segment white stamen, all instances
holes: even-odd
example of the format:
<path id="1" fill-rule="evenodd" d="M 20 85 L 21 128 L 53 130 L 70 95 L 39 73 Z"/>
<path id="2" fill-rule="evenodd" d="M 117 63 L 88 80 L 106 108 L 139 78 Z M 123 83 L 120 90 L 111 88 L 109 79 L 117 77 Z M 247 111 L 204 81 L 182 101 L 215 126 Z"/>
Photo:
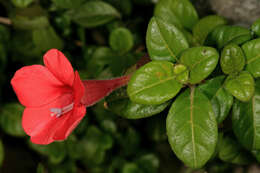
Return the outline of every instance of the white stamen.
<path id="1" fill-rule="evenodd" d="M 52 108 L 50 109 L 51 115 L 52 116 L 56 115 L 57 118 L 66 113 L 72 110 L 74 105 L 74 103 L 72 103 L 62 108 Z"/>

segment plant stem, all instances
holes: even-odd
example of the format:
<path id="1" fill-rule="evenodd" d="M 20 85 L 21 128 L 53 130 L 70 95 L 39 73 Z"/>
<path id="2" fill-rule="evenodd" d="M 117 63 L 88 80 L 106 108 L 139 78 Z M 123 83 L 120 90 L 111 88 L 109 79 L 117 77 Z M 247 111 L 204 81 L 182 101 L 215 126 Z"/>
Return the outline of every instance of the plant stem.
<path id="1" fill-rule="evenodd" d="M 1 24 L 10 25 L 12 24 L 11 20 L 9 18 L 1 17 L 0 18 L 0 22 Z"/>

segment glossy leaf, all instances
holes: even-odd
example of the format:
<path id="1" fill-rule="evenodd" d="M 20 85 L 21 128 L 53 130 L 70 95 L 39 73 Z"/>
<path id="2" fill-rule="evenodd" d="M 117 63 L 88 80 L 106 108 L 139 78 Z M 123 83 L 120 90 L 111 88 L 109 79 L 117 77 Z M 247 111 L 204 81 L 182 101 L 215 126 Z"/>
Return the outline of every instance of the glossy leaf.
<path id="1" fill-rule="evenodd" d="M 11 1 L 15 6 L 20 8 L 24 8 L 28 6 L 33 2 L 35 1 L 33 0 L 11 0 Z"/>
<path id="2" fill-rule="evenodd" d="M 177 82 L 178 80 L 179 82 L 184 84 L 188 82 L 189 76 L 189 72 L 186 66 L 185 66 L 181 64 L 178 64 L 174 66 L 174 73 L 177 77 L 176 78 Z"/>
<path id="3" fill-rule="evenodd" d="M 260 81 L 258 80 L 257 80 L 255 85 L 256 89 L 254 94 L 252 98 L 251 98 L 249 102 L 241 102 L 237 100 L 234 104 L 233 109 L 233 113 L 232 120 L 233 130 L 237 137 L 240 143 L 245 147 L 250 150 L 259 150 L 260 148 L 260 111 L 259 113 L 260 107 Z"/>
<path id="4" fill-rule="evenodd" d="M 112 49 L 121 53 L 123 53 L 127 52 L 132 49 L 132 48 L 134 44 L 133 36 L 131 32 L 126 28 L 120 27 L 122 28 L 118 28 L 114 30 L 113 30 L 109 37 L 109 43 Z"/>
<path id="5" fill-rule="evenodd" d="M 233 99 L 232 95 L 225 90 L 223 84 L 224 84 L 225 76 L 219 76 L 214 78 L 213 78 L 198 86 L 198 89 L 206 95 L 211 102 L 216 119 L 219 125 L 227 116 L 228 115 L 233 103 Z"/>
<path id="6" fill-rule="evenodd" d="M 107 3 L 102 1 L 88 1 L 82 5 L 78 8 L 73 11 L 71 15 L 73 20 L 80 25 L 89 28 L 99 26 L 109 22 L 114 19 L 116 18 L 120 18 L 120 14 L 119 13 L 114 7 Z"/>
<path id="7" fill-rule="evenodd" d="M 255 85 L 253 77 L 246 71 L 242 71 L 241 73 L 235 76 L 228 76 L 228 77 L 225 82 L 224 86 L 226 90 L 239 100 L 245 102 L 250 100 L 254 93 L 255 88 L 254 84 Z"/>
<path id="8" fill-rule="evenodd" d="M 230 44 L 226 46 L 225 46 L 221 53 L 220 66 L 221 64 L 222 71 L 226 74 L 232 74 L 237 73 L 243 70 L 245 63 L 245 59 L 244 54 L 241 48 L 235 44 Z"/>
<path id="9" fill-rule="evenodd" d="M 257 20 L 252 24 L 251 29 L 255 36 L 256 35 L 258 37 L 260 37 L 260 19 Z"/>
<path id="10" fill-rule="evenodd" d="M 128 97 L 125 89 L 120 89 L 111 94 L 108 98 L 106 98 L 108 109 L 109 109 L 114 112 L 118 115 L 124 117 L 124 118 L 133 119 L 145 118 L 159 113 L 165 109 L 169 104 L 169 102 L 167 102 L 157 105 L 145 105 L 132 102 Z"/>
<path id="11" fill-rule="evenodd" d="M 201 82 L 204 79 L 209 75 L 211 74 L 211 73 L 215 68 L 218 62 L 219 56 L 218 52 L 213 48 L 209 47 L 192 47 L 194 48 L 190 48 L 183 52 L 180 59 L 180 63 L 183 64 L 188 67 L 188 69 L 190 73 L 189 79 L 189 83 L 194 84 Z"/>
<path id="12" fill-rule="evenodd" d="M 243 149 L 236 141 L 229 137 L 224 137 L 219 141 L 218 148 L 218 155 L 219 157 L 222 161 L 231 163 L 235 164 L 244 165 L 249 163 L 251 158 L 249 156 L 247 152 L 243 150 Z"/>
<path id="13" fill-rule="evenodd" d="M 255 78 L 260 77 L 260 43 L 260 37 L 259 39 L 255 39 L 248 42 L 242 45 L 242 48 L 245 54 L 246 58 L 246 70 L 250 72 Z"/>
<path id="14" fill-rule="evenodd" d="M 227 22 L 223 17 L 215 15 L 209 15 L 199 20 L 193 28 L 192 31 L 195 38 L 201 45 L 203 45 L 206 38 L 211 31 L 216 27 L 220 25 L 223 25 L 227 23 Z"/>
<path id="15" fill-rule="evenodd" d="M 156 105 L 157 104 L 161 104 L 169 100 L 175 96 L 179 92 L 183 85 L 176 80 L 176 76 L 173 71 L 174 64 L 166 61 L 154 61 L 145 65 L 135 72 L 132 76 L 130 80 L 128 85 L 127 92 L 129 96 L 132 101 L 141 104 L 148 104 L 148 105 L 152 104 Z"/>
<path id="16" fill-rule="evenodd" d="M 25 134 L 21 124 L 22 118 L 22 114 L 24 109 L 20 104 L 16 103 L 11 103 L 4 105 L 1 110 L 0 122 L 0 126 L 3 130 L 6 133 L 12 136 L 16 136 L 20 137 L 25 136 Z"/>
<path id="17" fill-rule="evenodd" d="M 0 166 L 1 168 L 4 160 L 4 152 L 5 154 L 4 150 L 4 146 L 1 140 L 0 141 Z"/>
<path id="18" fill-rule="evenodd" d="M 177 57 L 181 52 L 189 47 L 188 43 L 185 37 L 179 29 L 178 29 L 173 25 L 162 20 L 162 19 L 155 17 L 153 17 L 150 21 L 148 27 L 146 37 L 146 43 L 149 55 L 152 60 L 160 60 L 173 61 L 173 62 L 177 60 Z"/>
<path id="19" fill-rule="evenodd" d="M 63 47 L 63 42 L 52 27 L 46 27 L 48 28 L 38 29 L 33 31 L 33 40 L 35 44 L 38 48 L 39 50 L 43 51 L 43 52 L 48 50 L 54 48 L 61 50 Z"/>
<path id="20" fill-rule="evenodd" d="M 241 44 L 251 39 L 252 37 L 250 32 L 248 29 L 238 26 L 232 26 L 222 25 L 217 27 L 208 35 L 208 36 L 205 42 L 206 45 L 211 45 L 209 46 L 215 45 L 220 49 L 227 45 L 232 43 L 240 45 Z"/>
<path id="21" fill-rule="evenodd" d="M 195 9 L 192 4 L 189 0 L 160 0 L 155 9 L 154 15 L 163 19 L 164 20 L 173 24 L 181 24 L 181 26 L 187 29 L 189 29 L 191 30 L 193 26 L 197 23 L 198 19 L 198 15 Z"/>
<path id="22" fill-rule="evenodd" d="M 166 123 L 167 127 L 167 133 L 169 142 L 173 150 L 179 159 L 183 161 L 187 166 L 194 168 L 199 168 L 203 166 L 211 157 L 214 152 L 217 141 L 217 124 L 212 106 L 208 98 L 197 89 L 193 88 L 188 89 L 177 98 L 170 109 L 167 119 Z"/>

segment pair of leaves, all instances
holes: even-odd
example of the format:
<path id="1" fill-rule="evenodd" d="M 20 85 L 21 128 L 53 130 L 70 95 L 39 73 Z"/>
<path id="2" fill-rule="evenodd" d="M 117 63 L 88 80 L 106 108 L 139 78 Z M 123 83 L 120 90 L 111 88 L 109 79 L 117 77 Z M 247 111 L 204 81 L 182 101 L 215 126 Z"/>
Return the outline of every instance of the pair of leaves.
<path id="1" fill-rule="evenodd" d="M 215 15 L 209 15 L 199 20 L 194 27 L 193 26 L 192 32 L 196 40 L 197 41 L 202 45 L 204 44 L 205 40 L 210 32 L 215 28 L 220 25 L 223 25 L 227 23 L 227 22 L 223 17 Z"/>
<path id="2" fill-rule="evenodd" d="M 198 20 L 198 15 L 195 9 L 189 0 L 160 0 L 156 5 L 155 9 L 154 14 L 156 17 L 160 18 L 166 22 L 176 26 L 179 28 L 181 28 L 183 27 L 191 30 Z"/>
<path id="3" fill-rule="evenodd" d="M 213 46 L 215 45 L 219 48 L 217 49 L 221 49 L 225 46 L 232 43 L 237 44 L 241 44 L 251 39 L 252 38 L 251 33 L 248 29 L 238 26 L 234 26 L 223 25 L 216 27 L 207 37 L 205 43 L 207 45 Z"/>
<path id="4" fill-rule="evenodd" d="M 218 136 L 217 129 L 217 124 L 212 106 L 210 102 L 207 97 L 198 90 L 192 87 L 191 89 L 188 89 L 179 96 L 177 98 L 171 107 L 168 115 L 166 123 L 167 127 L 167 133 L 169 142 L 173 150 L 179 159 L 183 161 L 187 166 L 194 168 L 199 168 L 203 166 L 211 157 L 214 152 L 217 141 Z"/>
<path id="5" fill-rule="evenodd" d="M 78 8 L 77 8 L 70 12 L 72 17 L 72 20 L 84 27 L 90 28 L 102 25 L 109 22 L 114 19 L 116 18 L 120 18 L 121 17 L 120 14 L 114 7 L 107 3 L 102 1 L 94 0 L 96 1 L 89 1 L 83 4 Z"/>
<path id="6" fill-rule="evenodd" d="M 249 101 L 250 102 L 241 102 L 237 100 L 235 102 L 233 106 L 233 114 L 232 118 L 233 130 L 239 141 L 243 146 L 250 150 L 259 150 L 260 148 L 260 112 L 259 108 L 260 104 L 260 82 L 258 79 L 256 82 L 255 88 L 256 86 L 255 92 L 253 96 Z"/>
<path id="7" fill-rule="evenodd" d="M 227 116 L 228 115 L 233 103 L 233 99 L 232 95 L 225 90 L 223 84 L 224 84 L 225 76 L 221 76 L 211 79 L 200 85 L 199 85 L 198 89 L 206 95 L 211 102 L 213 110 L 217 120 L 218 124 L 222 122 Z"/>

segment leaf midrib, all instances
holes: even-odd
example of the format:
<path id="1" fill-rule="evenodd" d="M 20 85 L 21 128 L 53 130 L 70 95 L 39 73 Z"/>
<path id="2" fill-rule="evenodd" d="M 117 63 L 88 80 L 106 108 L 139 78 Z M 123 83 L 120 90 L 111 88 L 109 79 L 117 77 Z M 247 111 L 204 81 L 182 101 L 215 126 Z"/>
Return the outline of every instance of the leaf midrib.
<path id="1" fill-rule="evenodd" d="M 132 93 L 131 95 L 130 93 L 130 96 L 135 95 L 147 89 L 151 88 L 155 86 L 163 83 L 176 78 L 176 76 L 172 76 L 163 80 L 161 80 L 158 82 L 152 84 L 148 86 L 144 87 L 141 89 L 137 90 L 137 91 Z"/>
<path id="2" fill-rule="evenodd" d="M 197 164 L 195 163 L 197 162 L 196 159 L 197 161 L 196 154 L 195 142 L 194 135 L 194 131 L 193 116 L 193 112 L 194 96 L 194 89 L 195 91 L 194 87 L 191 87 L 190 100 L 190 120 L 191 126 L 192 140 L 193 156 L 193 163 L 195 168 Z"/>

